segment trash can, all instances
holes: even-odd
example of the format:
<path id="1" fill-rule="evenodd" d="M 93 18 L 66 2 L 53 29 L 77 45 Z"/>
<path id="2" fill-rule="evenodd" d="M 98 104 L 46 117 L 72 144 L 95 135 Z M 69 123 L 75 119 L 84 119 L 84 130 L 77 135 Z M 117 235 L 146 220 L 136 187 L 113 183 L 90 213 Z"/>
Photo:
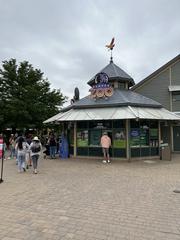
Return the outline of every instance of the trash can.
<path id="1" fill-rule="evenodd" d="M 160 146 L 160 159 L 163 160 L 169 160 L 170 162 L 171 158 L 171 152 L 170 147 L 168 143 L 162 143 Z"/>

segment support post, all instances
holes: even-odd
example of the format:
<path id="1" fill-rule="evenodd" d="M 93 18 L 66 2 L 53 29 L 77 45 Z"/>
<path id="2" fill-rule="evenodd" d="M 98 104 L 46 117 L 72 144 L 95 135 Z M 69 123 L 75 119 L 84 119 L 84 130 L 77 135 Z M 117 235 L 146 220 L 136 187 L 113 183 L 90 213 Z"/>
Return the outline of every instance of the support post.
<path id="1" fill-rule="evenodd" d="M 77 122 L 74 122 L 74 157 L 78 156 L 77 155 L 77 136 L 76 138 L 77 134 Z"/>
<path id="2" fill-rule="evenodd" d="M 126 119 L 126 156 L 129 163 L 131 160 L 130 148 L 129 139 L 130 134 L 129 133 L 130 130 L 129 125 L 129 119 Z"/>

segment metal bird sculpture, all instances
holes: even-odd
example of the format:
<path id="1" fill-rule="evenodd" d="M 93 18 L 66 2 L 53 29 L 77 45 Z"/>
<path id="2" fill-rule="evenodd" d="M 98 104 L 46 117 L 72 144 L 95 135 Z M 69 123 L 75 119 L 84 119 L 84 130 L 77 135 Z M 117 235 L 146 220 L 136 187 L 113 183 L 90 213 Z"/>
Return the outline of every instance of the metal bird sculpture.
<path id="1" fill-rule="evenodd" d="M 115 38 L 113 37 L 109 45 L 108 43 L 106 46 L 108 49 L 109 50 L 113 50 L 114 46 L 115 46 L 114 42 Z"/>

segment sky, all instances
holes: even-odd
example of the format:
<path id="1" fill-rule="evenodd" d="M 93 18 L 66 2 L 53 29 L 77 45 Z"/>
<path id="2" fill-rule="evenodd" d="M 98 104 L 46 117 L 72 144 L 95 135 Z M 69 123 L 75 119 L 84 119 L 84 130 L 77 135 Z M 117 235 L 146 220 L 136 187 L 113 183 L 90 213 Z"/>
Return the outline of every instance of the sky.
<path id="1" fill-rule="evenodd" d="M 74 88 L 78 87 L 80 91 L 80 98 L 88 95 L 90 87 L 86 84 L 95 74 L 109 64 L 110 57 L 110 53 L 104 46 L 110 42 L 113 36 L 115 39 L 115 47 L 113 51 L 113 62 L 126 72 L 134 79 L 135 83 L 139 82 L 180 53 L 180 0 L 127 0 L 125 1 L 119 0 L 33 0 L 29 1 L 25 0 L 0 0 L 0 66 L 2 66 L 2 61 L 14 58 L 19 62 L 23 61 L 27 61 L 37 68 L 44 72 L 44 78 L 48 78 L 52 89 L 60 89 L 63 94 L 71 99 L 74 94 Z"/>

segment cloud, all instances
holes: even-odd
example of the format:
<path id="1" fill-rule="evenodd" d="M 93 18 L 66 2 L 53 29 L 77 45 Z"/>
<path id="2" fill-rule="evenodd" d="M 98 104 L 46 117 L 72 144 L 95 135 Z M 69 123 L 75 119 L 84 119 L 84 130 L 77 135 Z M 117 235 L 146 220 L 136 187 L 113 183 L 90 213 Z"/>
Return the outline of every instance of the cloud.
<path id="1" fill-rule="evenodd" d="M 155 5 L 153 1 L 143 0 L 132 1 L 104 0 L 69 0 L 65 1 L 59 0 L 32 0 L 28 2 L 23 0 L 1 1 L 0 18 L 0 27 L 1 31 L 0 46 L 1 51 L 0 58 L 1 61 L 15 58 L 19 61 L 27 60 L 36 68 L 40 68 L 51 83 L 51 88 L 60 88 L 63 94 L 72 99 L 75 87 L 79 88 L 81 97 L 87 95 L 89 87 L 87 83 L 94 75 L 109 63 L 110 54 L 104 47 L 111 39 L 114 35 L 116 43 L 113 55 L 114 62 L 134 78 L 136 83 L 170 60 L 180 53 L 180 17 L 179 13 L 180 5 L 180 0 L 174 0 L 170 1 L 164 0 L 158 0 Z"/>

